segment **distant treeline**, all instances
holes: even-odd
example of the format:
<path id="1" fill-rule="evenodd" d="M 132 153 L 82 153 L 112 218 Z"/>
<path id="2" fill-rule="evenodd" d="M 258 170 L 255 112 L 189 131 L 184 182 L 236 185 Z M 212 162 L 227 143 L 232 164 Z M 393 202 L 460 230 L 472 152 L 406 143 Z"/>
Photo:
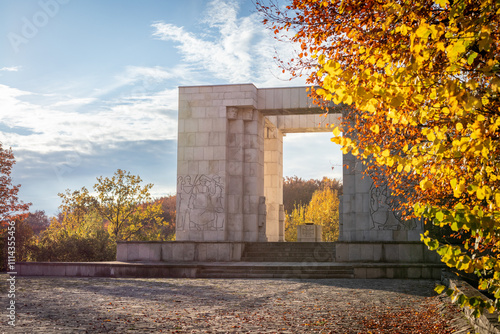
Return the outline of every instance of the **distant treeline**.
<path id="1" fill-rule="evenodd" d="M 284 178 L 284 188 L 283 198 L 285 214 L 285 240 L 290 242 L 297 241 L 297 226 L 305 224 L 314 224 L 322 226 L 322 235 L 323 241 L 337 241 L 339 234 L 339 197 L 342 193 L 342 182 L 336 179 L 332 179 L 325 177 L 321 180 L 314 179 L 306 180 L 296 176 Z"/>
<path id="2" fill-rule="evenodd" d="M 44 211 L 39 210 L 21 217 L 16 219 L 16 251 L 15 256 L 17 261 L 57 262 L 62 261 L 72 262 L 81 261 L 108 261 L 116 259 L 116 239 L 109 229 L 109 221 L 103 219 L 95 212 L 88 211 L 78 220 L 68 212 L 60 213 L 54 217 L 48 217 Z M 138 234 L 133 236 L 128 240 L 155 240 L 162 241 L 175 239 L 176 199 L 176 195 L 163 197 L 141 204 L 141 211 L 151 206 L 159 207 L 159 216 L 154 220 L 146 218 L 140 223 L 144 226 Z M 7 259 L 7 230 L 3 230 L 0 238 L 2 259 Z M 5 261 L 2 261 L 0 271 L 5 271 Z"/>
<path id="3" fill-rule="evenodd" d="M 139 204 L 133 211 L 138 218 L 130 222 L 128 228 L 118 233 L 115 226 L 85 197 L 81 190 L 60 195 L 63 202 L 60 208 L 61 212 L 54 217 L 48 217 L 44 211 L 40 210 L 16 217 L 16 261 L 48 261 L 52 262 L 63 261 L 105 261 L 116 260 L 116 240 L 141 241 L 160 241 L 175 240 L 176 196 L 174 195 L 159 198 Z M 342 184 L 340 180 L 325 178 L 318 180 L 313 179 L 307 180 L 295 176 L 283 178 L 284 206 L 286 213 L 287 241 L 296 241 L 296 225 L 312 222 L 323 225 L 325 239 L 334 239 L 338 229 L 338 195 L 342 193 Z M 7 229 L 3 227 L 0 231 L 0 251 L 3 259 L 7 259 Z M 5 262 L 2 262 L 0 270 L 5 271 Z M 320 205 L 323 215 L 318 215 Z M 135 233 L 125 233 L 131 230 Z"/>
<path id="4" fill-rule="evenodd" d="M 321 180 L 317 179 L 313 179 L 305 180 L 296 176 L 291 177 L 285 177 L 283 185 L 283 202 L 285 211 L 291 213 L 295 205 L 308 205 L 312 198 L 314 193 L 315 192 L 322 189 L 329 188 L 334 191 L 337 191 L 337 195 L 342 195 L 343 189 L 343 185 L 341 180 L 324 177 Z"/>

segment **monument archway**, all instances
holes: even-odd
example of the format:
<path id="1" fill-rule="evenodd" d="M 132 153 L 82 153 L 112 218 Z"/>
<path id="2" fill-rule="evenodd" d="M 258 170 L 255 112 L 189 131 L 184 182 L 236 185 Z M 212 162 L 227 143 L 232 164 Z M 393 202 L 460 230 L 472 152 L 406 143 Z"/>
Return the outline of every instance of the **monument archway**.
<path id="1" fill-rule="evenodd" d="M 327 119 L 321 116 L 322 112 L 308 97 L 306 87 L 257 89 L 253 84 L 179 87 L 178 153 L 177 176 L 177 212 L 176 241 L 233 242 L 284 241 L 283 182 L 283 135 L 292 132 L 306 132 L 331 131 L 325 127 L 318 127 L 320 123 L 338 124 L 342 111 L 342 106 L 332 106 Z M 344 191 L 340 206 L 340 240 L 349 242 L 418 241 L 422 230 L 420 225 L 401 222 L 391 207 L 390 191 L 374 187 L 368 176 L 364 176 L 362 168 L 353 156 L 348 154 L 343 156 L 344 164 L 343 175 Z"/>

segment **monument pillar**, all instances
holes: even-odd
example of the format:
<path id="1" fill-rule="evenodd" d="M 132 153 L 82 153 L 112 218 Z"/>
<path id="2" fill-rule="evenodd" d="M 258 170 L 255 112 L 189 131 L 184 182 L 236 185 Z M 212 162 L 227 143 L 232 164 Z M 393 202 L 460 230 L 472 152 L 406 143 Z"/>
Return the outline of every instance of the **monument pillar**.
<path id="1" fill-rule="evenodd" d="M 283 134 L 276 126 L 267 121 L 264 132 L 264 147 L 265 151 L 264 158 L 264 186 L 265 184 L 264 194 L 266 198 L 267 210 L 266 236 L 268 241 L 285 241 L 284 236 L 285 229 L 283 220 L 279 218 L 284 214 L 279 212 L 283 210 Z"/>
<path id="2" fill-rule="evenodd" d="M 229 107 L 227 114 L 228 125 L 227 132 L 227 165 L 226 169 L 228 181 L 227 194 L 228 201 L 227 214 L 227 239 L 233 241 L 243 241 L 254 242 L 259 240 L 259 211 L 260 197 L 264 190 L 264 166 L 263 115 L 257 110 L 250 108 L 243 108 Z"/>

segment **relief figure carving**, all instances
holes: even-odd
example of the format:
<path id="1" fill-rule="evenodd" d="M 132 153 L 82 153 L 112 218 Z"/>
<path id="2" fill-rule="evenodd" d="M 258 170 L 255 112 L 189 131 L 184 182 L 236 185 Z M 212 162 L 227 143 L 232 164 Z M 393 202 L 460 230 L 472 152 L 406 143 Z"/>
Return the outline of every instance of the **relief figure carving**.
<path id="1" fill-rule="evenodd" d="M 386 184 L 385 185 L 377 187 L 372 183 L 370 190 L 370 216 L 373 225 L 372 229 L 379 230 L 413 230 L 417 228 L 417 222 L 415 219 L 403 220 L 401 211 L 397 209 L 397 205 L 402 199 L 391 194 Z"/>
<path id="2" fill-rule="evenodd" d="M 219 175 L 211 176 L 202 174 L 194 176 L 194 182 L 190 175 L 178 178 L 179 211 L 179 225 L 178 229 L 201 230 L 223 230 L 224 224 L 224 207 L 223 203 L 224 193 L 224 186 Z"/>

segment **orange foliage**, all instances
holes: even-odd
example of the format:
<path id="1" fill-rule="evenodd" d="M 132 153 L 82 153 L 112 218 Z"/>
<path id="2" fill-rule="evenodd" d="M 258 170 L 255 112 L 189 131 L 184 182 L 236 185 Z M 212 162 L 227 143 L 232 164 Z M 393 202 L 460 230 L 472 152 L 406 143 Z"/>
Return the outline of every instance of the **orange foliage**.
<path id="1" fill-rule="evenodd" d="M 11 149 L 4 149 L 0 142 L 0 221 L 3 227 L 10 221 L 14 220 L 14 218 L 19 218 L 19 214 L 24 214 L 29 209 L 30 203 L 24 203 L 18 199 L 18 194 L 20 185 L 13 185 L 11 176 L 10 176 L 12 168 L 15 163 L 15 159 Z"/>

